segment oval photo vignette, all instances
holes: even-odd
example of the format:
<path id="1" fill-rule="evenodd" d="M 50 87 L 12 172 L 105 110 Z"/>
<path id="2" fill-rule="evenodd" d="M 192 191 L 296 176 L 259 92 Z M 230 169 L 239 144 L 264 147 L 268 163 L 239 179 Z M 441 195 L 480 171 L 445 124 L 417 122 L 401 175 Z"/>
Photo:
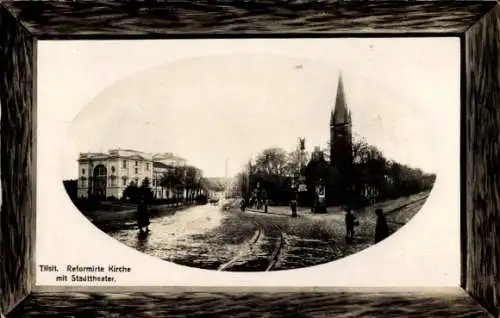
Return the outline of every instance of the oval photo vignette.
<path id="1" fill-rule="evenodd" d="M 409 222 L 425 203 L 435 182 L 432 159 L 421 158 L 432 152 L 424 124 L 409 105 L 367 79 L 341 68 L 310 60 L 263 54 L 230 54 L 198 57 L 158 66 L 123 80 L 107 88 L 82 109 L 69 130 L 62 156 L 65 167 L 70 167 L 63 177 L 64 186 L 75 207 L 100 230 L 120 242 L 143 253 L 177 264 L 209 270 L 257 272 L 296 269 L 328 263 L 356 253 L 384 240 Z"/>

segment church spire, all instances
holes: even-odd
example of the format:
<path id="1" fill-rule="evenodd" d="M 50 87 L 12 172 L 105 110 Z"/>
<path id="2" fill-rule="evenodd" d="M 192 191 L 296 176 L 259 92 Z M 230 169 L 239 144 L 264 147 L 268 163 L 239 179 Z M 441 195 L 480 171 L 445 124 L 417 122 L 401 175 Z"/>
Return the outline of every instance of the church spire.
<path id="1" fill-rule="evenodd" d="M 342 76 L 342 73 L 340 73 L 339 76 L 337 92 L 334 110 L 331 112 L 330 125 L 340 124 L 344 124 L 348 122 L 350 115 L 346 104 L 344 88 Z"/>

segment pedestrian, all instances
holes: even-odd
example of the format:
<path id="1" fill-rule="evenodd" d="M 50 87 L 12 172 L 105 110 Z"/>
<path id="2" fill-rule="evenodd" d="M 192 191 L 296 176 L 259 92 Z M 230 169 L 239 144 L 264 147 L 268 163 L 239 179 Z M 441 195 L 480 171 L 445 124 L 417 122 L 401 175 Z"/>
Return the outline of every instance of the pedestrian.
<path id="1" fill-rule="evenodd" d="M 377 243 L 383 240 L 389 236 L 389 227 L 388 227 L 386 219 L 382 209 L 378 208 L 375 212 L 377 216 L 377 219 L 375 233 L 375 243 Z"/>
<path id="2" fill-rule="evenodd" d="M 147 232 L 149 232 L 149 227 L 148 229 L 150 222 L 149 217 L 149 213 L 147 204 L 145 196 L 141 196 L 139 200 L 139 202 L 137 212 L 137 222 L 139 229 L 140 233 Z M 145 227 L 145 231 L 143 230 Z"/>
<path id="3" fill-rule="evenodd" d="M 297 202 L 294 198 L 293 200 L 291 200 L 290 204 L 292 213 L 292 217 L 296 217 L 297 215 Z"/>
<path id="4" fill-rule="evenodd" d="M 243 212 L 245 211 L 245 207 L 246 203 L 245 204 L 245 199 L 243 198 L 240 203 L 240 208 L 242 213 Z"/>
<path id="5" fill-rule="evenodd" d="M 354 237 L 354 230 L 355 226 L 359 225 L 359 223 L 356 218 L 352 212 L 350 208 L 347 208 L 345 217 L 346 233 L 346 240 L 352 240 Z"/>

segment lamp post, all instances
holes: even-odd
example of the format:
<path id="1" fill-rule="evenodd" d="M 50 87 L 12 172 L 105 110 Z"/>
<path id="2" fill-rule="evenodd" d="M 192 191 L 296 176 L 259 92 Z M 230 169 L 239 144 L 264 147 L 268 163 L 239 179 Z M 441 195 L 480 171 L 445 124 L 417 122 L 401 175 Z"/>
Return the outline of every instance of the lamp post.
<path id="1" fill-rule="evenodd" d="M 292 199 L 290 203 L 292 212 L 292 217 L 296 217 L 297 215 L 297 189 L 296 182 L 294 177 L 292 177 L 291 183 L 292 195 Z"/>
<path id="2" fill-rule="evenodd" d="M 300 138 L 299 136 L 299 148 L 298 157 L 299 161 L 297 174 L 299 183 L 296 195 L 297 202 L 298 201 L 300 192 L 303 191 L 303 184 L 305 180 L 304 179 L 302 175 L 305 146 L 305 138 Z"/>
<path id="3" fill-rule="evenodd" d="M 251 192 L 251 181 L 252 167 L 251 160 L 249 160 L 248 165 L 248 175 L 247 182 L 246 197 L 246 201 L 247 205 L 250 198 Z"/>

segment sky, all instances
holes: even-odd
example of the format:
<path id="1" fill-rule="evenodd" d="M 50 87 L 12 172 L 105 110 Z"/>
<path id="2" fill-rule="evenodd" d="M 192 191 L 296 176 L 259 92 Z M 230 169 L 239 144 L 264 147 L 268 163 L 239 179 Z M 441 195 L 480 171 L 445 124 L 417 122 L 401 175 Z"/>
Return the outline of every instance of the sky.
<path id="1" fill-rule="evenodd" d="M 189 163 L 202 169 L 206 177 L 224 176 L 226 159 L 230 176 L 237 173 L 246 162 L 267 147 L 281 147 L 288 151 L 296 147 L 298 137 L 305 137 L 308 152 L 316 146 L 326 147 L 329 137 L 329 116 L 334 106 L 338 77 L 342 72 L 348 108 L 352 111 L 354 132 L 382 150 L 387 157 L 429 172 L 436 171 L 432 130 L 446 117 L 442 114 L 448 107 L 459 107 L 459 39 L 428 38 L 354 39 L 249 40 L 183 40 L 123 41 L 51 41 L 39 47 L 38 92 L 39 107 L 46 105 L 60 110 L 49 119 L 55 124 L 64 125 L 66 133 L 61 136 L 60 159 L 63 178 L 75 178 L 77 174 L 77 160 L 79 152 L 104 151 L 113 148 L 130 148 L 148 152 L 172 152 L 187 159 Z"/>

